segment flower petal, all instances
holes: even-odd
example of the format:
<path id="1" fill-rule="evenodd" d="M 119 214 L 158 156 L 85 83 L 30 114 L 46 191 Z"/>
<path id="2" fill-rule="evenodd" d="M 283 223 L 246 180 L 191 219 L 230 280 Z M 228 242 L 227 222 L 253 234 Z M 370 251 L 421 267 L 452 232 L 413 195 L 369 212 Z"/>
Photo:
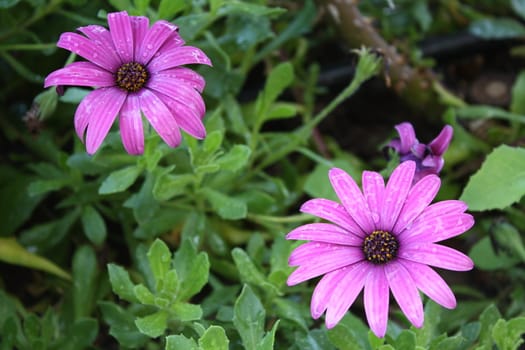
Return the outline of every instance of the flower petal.
<path id="1" fill-rule="evenodd" d="M 433 200 L 439 189 L 441 182 L 438 176 L 432 175 L 428 175 L 419 181 L 413 186 L 408 195 L 400 213 L 398 219 L 393 228 L 393 232 L 399 233 L 417 217 L 429 204 Z"/>
<path id="2" fill-rule="evenodd" d="M 374 226 L 369 208 L 361 191 L 353 179 L 343 170 L 336 168 L 332 168 L 329 172 L 329 177 L 333 188 L 345 209 L 349 213 L 352 218 L 361 228 L 366 233 L 370 233 L 374 230 Z"/>
<path id="3" fill-rule="evenodd" d="M 363 242 L 362 238 L 349 232 L 337 225 L 325 223 L 313 223 L 300 226 L 288 233 L 285 239 L 306 240 L 335 244 L 355 246 L 361 246 Z"/>
<path id="4" fill-rule="evenodd" d="M 363 252 L 358 248 L 347 246 L 341 246 L 332 245 L 333 249 L 329 250 L 324 248 L 320 248 L 310 245 L 308 253 L 301 252 L 301 257 L 294 256 L 295 251 L 291 254 L 289 261 L 290 266 L 301 264 L 288 278 L 287 283 L 289 286 L 297 284 L 307 280 L 324 274 L 354 263 L 363 260 Z M 303 246 L 312 243 L 319 246 L 323 243 L 310 242 L 302 245 Z M 344 249 L 338 248 L 344 247 Z"/>
<path id="5" fill-rule="evenodd" d="M 99 46 L 99 49 L 105 51 L 105 53 L 111 56 L 113 61 L 119 62 L 119 66 L 122 63 L 116 51 L 110 32 L 105 28 L 101 26 L 97 25 L 90 25 L 86 26 L 80 27 L 76 29 L 83 34 L 88 38 L 94 43 Z"/>
<path id="6" fill-rule="evenodd" d="M 362 182 L 363 192 L 368 204 L 369 209 L 376 229 L 379 229 L 381 210 L 383 204 L 383 200 L 385 191 L 385 187 L 383 177 L 379 173 L 375 172 L 368 171 L 364 171 L 362 175 Z"/>
<path id="7" fill-rule="evenodd" d="M 141 109 L 151 125 L 160 136 L 169 146 L 174 147 L 178 146 L 181 141 L 181 134 L 177 122 L 171 112 L 167 107 L 160 99 L 157 95 L 148 89 L 143 89 L 138 93 Z"/>
<path id="8" fill-rule="evenodd" d="M 47 76 L 44 83 L 44 87 L 64 85 L 101 87 L 115 86 L 115 79 L 111 73 L 90 62 L 82 61 L 84 62 L 74 62 L 61 69 L 56 70 Z"/>
<path id="9" fill-rule="evenodd" d="M 114 49 L 99 42 L 98 44 L 91 40 L 81 35 L 74 33 L 66 32 L 61 35 L 57 44 L 58 47 L 71 51 L 101 67 L 111 72 L 115 72 L 120 65 L 120 61 L 113 55 Z"/>
<path id="10" fill-rule="evenodd" d="M 458 200 L 445 200 L 429 205 L 422 213 L 417 219 L 420 220 L 426 220 L 436 216 L 449 214 L 456 213 L 462 213 L 466 211 L 468 207 L 465 202 Z"/>
<path id="11" fill-rule="evenodd" d="M 198 48 L 190 46 L 182 46 L 159 55 L 152 59 L 148 66 L 149 71 L 152 73 L 188 64 L 205 64 L 211 66 L 211 62 L 207 55 L 203 51 Z"/>
<path id="12" fill-rule="evenodd" d="M 474 265 L 471 259 L 463 253 L 451 248 L 437 244 L 429 243 L 414 243 L 401 245 L 398 253 L 398 257 L 408 260 L 440 268 L 456 271 L 467 271 L 472 269 Z"/>
<path id="13" fill-rule="evenodd" d="M 454 237 L 467 231 L 474 225 L 474 218 L 469 214 L 458 214 L 454 213 L 437 216 L 423 220 L 416 220 L 413 225 L 412 225 L 405 230 L 399 238 L 402 240 L 403 244 L 408 244 L 413 242 L 424 243 L 430 243 L 439 242 Z"/>
<path id="14" fill-rule="evenodd" d="M 138 52 L 136 53 L 135 58 L 138 62 L 143 64 L 147 64 L 158 51 L 159 49 L 170 36 L 173 32 L 178 30 L 177 26 L 168 22 L 164 20 L 160 20 L 153 24 L 151 28 L 150 27 L 143 39 L 141 44 L 138 48 Z M 148 70 L 151 72 L 155 72 L 155 70 L 148 66 Z M 165 57 L 162 54 L 158 57 Z"/>
<path id="15" fill-rule="evenodd" d="M 140 108 L 140 102 L 138 97 L 134 94 L 129 94 L 120 112 L 119 124 L 120 126 L 121 136 L 124 147 L 129 154 L 136 155 L 142 154 L 144 150 L 144 135 L 142 119 L 142 114 Z"/>
<path id="16" fill-rule="evenodd" d="M 343 206 L 336 202 L 327 199 L 319 198 L 309 200 L 302 205 L 300 209 L 301 212 L 313 215 L 325 220 L 332 222 L 340 226 L 350 232 L 361 237 L 365 237 L 365 233 L 350 216 Z"/>
<path id="17" fill-rule="evenodd" d="M 324 275 L 320 280 L 316 286 L 313 292 L 311 300 L 311 307 L 310 305 L 311 314 L 314 319 L 318 319 L 324 312 L 327 308 L 332 294 L 334 290 L 334 286 L 337 286 L 342 278 L 346 275 L 346 267 L 335 270 Z"/>
<path id="18" fill-rule="evenodd" d="M 456 308 L 456 299 L 452 291 L 445 281 L 431 268 L 426 265 L 402 259 L 398 259 L 399 263 L 403 265 L 409 272 L 418 289 L 428 296 L 432 300 L 446 308 L 451 309 Z"/>
<path id="19" fill-rule="evenodd" d="M 389 303 L 389 289 L 388 282 L 386 278 L 383 266 L 378 266 L 369 272 L 364 289 L 364 303 L 367 320 L 371 329 L 376 336 L 381 338 L 385 336 L 387 327 Z"/>
<path id="20" fill-rule="evenodd" d="M 133 31 L 134 55 L 133 60 L 136 61 L 136 56 L 139 50 L 139 47 L 142 46 L 143 41 L 148 31 L 149 25 L 149 18 L 142 16 L 131 16 L 130 18 L 132 31 Z"/>
<path id="21" fill-rule="evenodd" d="M 159 51 L 163 53 L 169 52 L 170 51 L 185 44 L 185 42 L 177 30 L 177 31 L 172 32 L 171 36 L 166 40 L 162 46 Z"/>
<path id="22" fill-rule="evenodd" d="M 196 111 L 199 117 L 202 117 L 205 113 L 205 104 L 200 94 L 190 86 L 183 83 L 175 85 L 173 79 L 166 79 L 158 75 L 153 75 L 147 84 L 148 88 L 162 93 L 184 105 L 189 109 Z"/>
<path id="23" fill-rule="evenodd" d="M 121 62 L 132 62 L 134 58 L 134 48 L 133 33 L 130 18 L 125 10 L 120 12 L 115 12 L 107 14 L 107 19 L 110 30 L 110 33 L 117 53 L 121 59 Z"/>
<path id="24" fill-rule="evenodd" d="M 160 79 L 173 80 L 175 85 L 183 83 L 187 84 L 201 93 L 205 86 L 205 81 L 203 77 L 199 74 L 192 70 L 188 68 L 182 67 L 178 67 L 169 69 L 158 72 L 152 75 L 158 75 Z"/>
<path id="25" fill-rule="evenodd" d="M 88 154 L 94 154 L 102 143 L 110 129 L 126 98 L 127 94 L 117 88 L 101 88 L 93 91 L 82 101 L 81 106 L 83 103 L 85 107 L 81 111 L 80 104 L 77 113 L 88 113 L 90 116 L 86 134 L 86 150 Z M 90 100 L 86 101 L 89 96 Z"/>
<path id="26" fill-rule="evenodd" d="M 397 130 L 400 137 L 400 141 L 401 145 L 400 149 L 398 151 L 401 153 L 408 153 L 414 144 L 418 143 L 418 140 L 416 138 L 415 131 L 411 123 L 405 122 L 395 126 L 396 130 Z"/>
<path id="27" fill-rule="evenodd" d="M 340 270 L 345 272 L 344 277 L 336 284 L 332 285 L 333 290 L 327 309 L 325 321 L 326 327 L 329 329 L 334 327 L 344 316 L 362 290 L 368 275 L 375 267 L 366 262 L 360 262 Z"/>
<path id="28" fill-rule="evenodd" d="M 203 139 L 206 135 L 206 130 L 201 118 L 196 110 L 190 108 L 185 104 L 179 102 L 170 97 L 159 92 L 156 92 L 156 95 L 161 99 L 171 112 L 178 124 L 180 128 L 192 136 L 198 139 Z"/>
<path id="29" fill-rule="evenodd" d="M 415 163 L 412 161 L 405 161 L 396 167 L 396 168 L 391 175 L 386 186 L 385 194 L 381 214 L 381 229 L 386 231 L 391 232 L 397 220 L 405 202 L 409 191 L 411 187 L 415 171 Z"/>
<path id="30" fill-rule="evenodd" d="M 403 265 L 397 262 L 393 262 L 388 264 L 385 264 L 384 269 L 389 285 L 393 295 L 401 309 L 407 318 L 415 327 L 419 328 L 423 325 L 424 317 L 423 306 L 417 287 L 413 280 L 411 275 Z"/>
<path id="31" fill-rule="evenodd" d="M 433 155 L 440 156 L 444 154 L 450 143 L 453 136 L 453 128 L 449 125 L 445 125 L 440 133 L 434 140 L 429 143 L 429 147 Z"/>

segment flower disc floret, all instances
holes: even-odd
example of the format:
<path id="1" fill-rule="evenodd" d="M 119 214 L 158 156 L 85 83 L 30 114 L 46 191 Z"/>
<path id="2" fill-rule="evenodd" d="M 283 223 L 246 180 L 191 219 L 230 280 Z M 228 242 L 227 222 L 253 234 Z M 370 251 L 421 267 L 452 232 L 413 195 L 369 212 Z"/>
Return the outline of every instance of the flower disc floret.
<path id="1" fill-rule="evenodd" d="M 362 248 L 366 260 L 373 263 L 378 264 L 382 264 L 386 263 L 390 261 L 396 257 L 399 244 L 397 240 L 393 235 L 386 231 L 378 230 L 374 231 L 364 239 Z"/>
<path id="2" fill-rule="evenodd" d="M 116 76 L 116 83 L 119 87 L 125 91 L 130 92 L 136 92 L 143 88 L 149 78 L 149 74 L 145 66 L 137 62 L 129 62 L 121 65 L 117 71 Z"/>

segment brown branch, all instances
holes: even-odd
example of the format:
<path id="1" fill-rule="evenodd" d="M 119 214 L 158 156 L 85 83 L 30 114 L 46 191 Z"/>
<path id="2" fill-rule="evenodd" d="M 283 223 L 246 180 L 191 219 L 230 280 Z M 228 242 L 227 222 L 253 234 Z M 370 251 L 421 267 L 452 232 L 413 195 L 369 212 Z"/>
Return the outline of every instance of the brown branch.
<path id="1" fill-rule="evenodd" d="M 433 85 L 438 83 L 437 78 L 430 69 L 424 68 L 415 69 L 409 65 L 404 57 L 393 46 L 388 44 L 371 24 L 369 19 L 363 16 L 357 6 L 357 0 L 317 0 L 330 16 L 333 23 L 337 28 L 341 37 L 350 48 L 358 48 L 364 45 L 377 50 L 384 56 L 385 68 L 385 74 L 391 82 L 391 86 L 398 95 L 411 107 L 418 112 L 424 112 L 427 117 L 434 118 L 438 117 L 445 111 L 445 106 L 441 103 Z"/>

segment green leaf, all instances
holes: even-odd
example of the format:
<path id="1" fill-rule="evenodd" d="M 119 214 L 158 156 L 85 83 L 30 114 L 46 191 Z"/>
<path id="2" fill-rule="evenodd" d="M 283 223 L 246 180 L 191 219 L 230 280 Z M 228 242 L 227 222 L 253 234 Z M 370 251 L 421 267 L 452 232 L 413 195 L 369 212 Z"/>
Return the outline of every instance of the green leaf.
<path id="1" fill-rule="evenodd" d="M 236 13 L 245 13 L 250 14 L 256 16 L 262 16 L 266 17 L 279 15 L 287 11 L 283 8 L 273 7 L 249 3 L 244 1 L 234 0 L 225 1 L 218 11 L 218 15 L 230 15 Z"/>
<path id="2" fill-rule="evenodd" d="M 244 283 L 248 283 L 254 286 L 256 286 L 264 290 L 269 294 L 278 295 L 282 294 L 275 286 L 267 281 L 264 275 L 260 272 L 246 252 L 240 248 L 237 247 L 232 250 L 232 255 L 233 259 L 241 277 L 241 279 Z"/>
<path id="3" fill-rule="evenodd" d="M 414 332 L 410 330 L 403 330 L 401 332 L 396 339 L 395 344 L 395 348 L 398 349 L 415 350 L 416 346 L 416 336 Z"/>
<path id="4" fill-rule="evenodd" d="M 27 192 L 29 196 L 33 197 L 44 194 L 61 189 L 67 186 L 71 182 L 69 178 L 55 178 L 57 179 L 36 180 L 32 182 L 27 188 Z"/>
<path id="5" fill-rule="evenodd" d="M 277 297 L 272 300 L 276 308 L 276 312 L 279 317 L 285 319 L 290 320 L 299 326 L 304 332 L 308 332 L 308 326 L 304 318 L 304 310 L 301 309 L 301 305 L 292 300 Z"/>
<path id="6" fill-rule="evenodd" d="M 134 322 L 135 316 L 128 311 L 113 303 L 104 301 L 99 301 L 99 306 L 102 312 L 103 319 L 110 326 L 109 334 L 116 338 L 121 345 L 130 348 L 141 348 L 144 343 L 150 339 L 141 333 L 140 333 Z"/>
<path id="7" fill-rule="evenodd" d="M 518 317 L 507 321 L 500 319 L 497 321 L 492 330 L 492 336 L 496 344 L 500 350 L 510 350 L 519 349 L 520 345 L 524 343 L 522 336 L 525 332 L 525 317 Z"/>
<path id="8" fill-rule="evenodd" d="M 182 243 L 174 257 L 174 267 L 176 270 L 180 280 L 180 290 L 177 296 L 177 301 L 185 301 L 200 291 L 208 281 L 210 264 L 208 259 L 208 255 L 204 252 L 197 253 L 196 249 L 192 244 L 190 240 L 186 239 Z"/>
<path id="9" fill-rule="evenodd" d="M 523 19 L 525 19 L 525 1 L 523 0 L 511 0 L 511 3 L 512 7 L 517 14 Z"/>
<path id="10" fill-rule="evenodd" d="M 122 267 L 111 263 L 107 265 L 109 278 L 112 289 L 114 293 L 118 295 L 122 299 L 131 302 L 138 302 L 133 289 L 134 285 L 130 278 L 129 273 Z"/>
<path id="11" fill-rule="evenodd" d="M 92 318 L 81 318 L 74 322 L 72 326 L 69 327 L 67 334 L 64 335 L 59 343 L 60 344 L 55 344 L 57 348 L 65 350 L 70 350 L 83 349 L 90 348 L 93 343 L 96 339 L 98 334 L 99 325 L 97 320 Z"/>
<path id="12" fill-rule="evenodd" d="M 438 328 L 441 318 L 442 307 L 430 299 L 429 298 L 425 305 L 424 314 L 424 319 L 425 321 L 422 328 L 414 328 L 410 329 L 415 333 L 416 339 L 416 345 L 427 348 L 431 341 L 440 333 Z"/>
<path id="13" fill-rule="evenodd" d="M 525 115 L 525 100 L 521 97 L 525 96 L 525 71 L 523 71 L 517 76 L 512 89 L 512 96 L 510 108 L 511 112 L 516 114 Z M 525 1 L 521 2 L 525 3 Z"/>
<path id="14" fill-rule="evenodd" d="M 174 298 L 178 295 L 178 291 L 180 286 L 179 278 L 176 270 L 172 269 L 166 273 L 162 282 L 162 287 L 160 291 L 160 295 L 170 299 L 170 300 Z"/>
<path id="15" fill-rule="evenodd" d="M 508 255 L 505 251 L 495 251 L 491 242 L 490 237 L 484 237 L 473 245 L 469 253 L 470 258 L 473 260 L 476 267 L 482 270 L 488 270 L 507 269 L 519 263 L 519 259 Z"/>
<path id="16" fill-rule="evenodd" d="M 263 336 L 264 330 L 265 314 L 265 310 L 257 297 L 248 285 L 245 285 L 234 306 L 234 312 L 233 323 L 240 335 L 245 349 L 250 350 L 257 350 L 259 342 Z"/>
<path id="17" fill-rule="evenodd" d="M 224 135 L 224 134 L 223 130 L 214 130 L 208 134 L 204 140 L 202 147 L 202 151 L 203 151 L 205 157 L 207 157 L 211 155 L 217 151 L 220 147 L 222 143 Z"/>
<path id="18" fill-rule="evenodd" d="M 202 350 L 229 350 L 229 341 L 223 328 L 219 326 L 210 326 L 204 333 L 199 340 L 199 345 Z"/>
<path id="19" fill-rule="evenodd" d="M 82 223 L 84 232 L 86 236 L 90 241 L 96 245 L 101 245 L 105 241 L 107 233 L 106 226 L 105 222 L 101 215 L 92 206 L 88 205 L 83 207 L 81 218 Z"/>
<path id="20" fill-rule="evenodd" d="M 96 278 L 98 273 L 96 256 L 92 247 L 85 245 L 77 249 L 73 258 L 72 270 L 73 276 L 73 299 L 75 320 L 77 320 L 82 317 L 89 316 L 92 311 L 96 285 Z"/>
<path id="21" fill-rule="evenodd" d="M 121 192 L 127 189 L 135 182 L 137 178 L 141 173 L 142 169 L 134 165 L 111 172 L 106 178 L 101 185 L 98 191 L 99 194 L 109 194 Z"/>
<path id="22" fill-rule="evenodd" d="M 134 286 L 133 291 L 135 296 L 141 304 L 148 305 L 156 305 L 155 299 L 155 295 L 145 286 L 143 284 L 139 284 Z"/>
<path id="23" fill-rule="evenodd" d="M 31 268 L 41 270 L 55 275 L 68 280 L 72 280 L 70 274 L 59 267 L 52 262 L 43 257 L 37 255 L 28 251 L 17 242 L 15 238 L 0 238 L 0 260 L 7 263 Z"/>
<path id="24" fill-rule="evenodd" d="M 271 71 L 266 83 L 264 90 L 262 94 L 262 103 L 263 111 L 266 111 L 270 106 L 284 90 L 286 88 L 293 82 L 294 76 L 293 67 L 290 62 L 284 62 L 274 67 Z"/>
<path id="25" fill-rule="evenodd" d="M 170 199 L 174 197 L 185 193 L 186 187 L 195 181 L 194 175 L 190 174 L 175 175 L 173 174 L 165 174 L 158 177 L 153 188 L 153 195 L 156 200 L 161 201 L 165 201 Z"/>
<path id="26" fill-rule="evenodd" d="M 495 243 L 495 245 L 505 251 L 509 252 L 511 256 L 517 257 L 523 262 L 525 262 L 525 248 L 520 233 L 516 227 L 505 221 L 500 220 L 495 222 L 491 227 L 491 235 Z"/>
<path id="27" fill-rule="evenodd" d="M 234 198 L 217 191 L 208 187 L 205 187 L 200 190 L 205 194 L 206 198 L 211 205 L 213 209 L 221 218 L 231 220 L 236 220 L 245 218 L 247 214 L 247 206 L 245 202 L 240 199 Z"/>
<path id="28" fill-rule="evenodd" d="M 163 310 L 159 310 L 153 314 L 143 317 L 139 318 L 135 320 L 135 324 L 140 332 L 152 338 L 156 338 L 164 333 L 167 327 L 168 313 Z"/>
<path id="29" fill-rule="evenodd" d="M 367 334 L 368 330 L 360 320 L 348 312 L 339 323 L 333 328 L 327 331 L 328 338 L 333 345 L 342 350 L 356 350 L 367 349 L 366 343 L 368 344 Z"/>
<path id="30" fill-rule="evenodd" d="M 479 170 L 470 179 L 460 199 L 467 203 L 470 211 L 480 211 L 494 209 L 503 209 L 518 201 L 525 193 L 525 149 L 501 145 L 489 154 Z"/>
<path id="31" fill-rule="evenodd" d="M 268 112 L 267 120 L 282 119 L 293 117 L 297 115 L 299 107 L 300 106 L 294 103 L 278 102 L 273 104 L 270 108 Z"/>
<path id="32" fill-rule="evenodd" d="M 151 270 L 155 279 L 157 283 L 163 279 L 166 273 L 170 270 L 171 266 L 171 252 L 166 244 L 160 239 L 156 239 L 150 247 L 147 254 Z"/>
<path id="33" fill-rule="evenodd" d="M 495 305 L 491 304 L 482 312 L 479 318 L 481 324 L 480 337 L 479 341 L 480 345 L 483 345 L 488 348 L 492 348 L 492 329 L 495 323 L 501 318 L 501 314 Z"/>
<path id="34" fill-rule="evenodd" d="M 180 302 L 172 305 L 170 310 L 174 312 L 176 317 L 179 321 L 184 322 L 199 320 L 202 316 L 202 308 L 198 305 L 187 303 Z"/>
<path id="35" fill-rule="evenodd" d="M 158 15 L 159 19 L 171 20 L 177 13 L 183 10 L 187 7 L 187 2 L 183 0 L 161 0 L 159 4 L 158 11 Z"/>
<path id="36" fill-rule="evenodd" d="M 481 19 L 471 24 L 469 29 L 471 33 L 485 39 L 494 39 L 517 38 L 525 36 L 525 27 L 519 22 L 510 18 L 496 18 L 492 19 Z"/>
<path id="37" fill-rule="evenodd" d="M 19 0 L 0 0 L 0 8 L 6 9 L 14 6 L 21 1 Z"/>
<path id="38" fill-rule="evenodd" d="M 273 350 L 274 348 L 275 338 L 275 334 L 278 326 L 281 320 L 277 320 L 274 324 L 271 330 L 272 331 L 267 332 L 265 336 L 263 338 L 260 344 L 258 349 L 261 350 Z"/>
<path id="39" fill-rule="evenodd" d="M 171 335 L 166 337 L 166 343 L 165 350 L 182 350 L 180 349 L 189 350 L 200 350 L 199 346 L 197 344 L 194 339 L 188 338 L 187 338 L 183 335 Z"/>
<path id="40" fill-rule="evenodd" d="M 248 146 L 239 144 L 233 146 L 226 154 L 217 159 L 216 163 L 224 170 L 228 170 L 234 172 L 239 170 L 247 164 L 251 154 L 251 150 Z"/>
<path id="41" fill-rule="evenodd" d="M 503 109 L 491 106 L 483 105 L 472 105 L 470 106 L 466 106 L 456 109 L 456 114 L 459 118 L 478 119 L 489 119 L 493 118 L 519 122 L 521 123 L 525 123 L 525 116 L 523 115 L 508 112 Z"/>

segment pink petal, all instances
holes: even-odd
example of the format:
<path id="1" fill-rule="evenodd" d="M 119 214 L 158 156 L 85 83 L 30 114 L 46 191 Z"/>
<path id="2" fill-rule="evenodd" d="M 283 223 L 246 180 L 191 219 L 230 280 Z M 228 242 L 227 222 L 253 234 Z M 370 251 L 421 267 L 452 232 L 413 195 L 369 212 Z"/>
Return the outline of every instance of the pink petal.
<path id="1" fill-rule="evenodd" d="M 288 233 L 285 239 L 308 240 L 319 242 L 355 246 L 361 246 L 363 242 L 363 239 L 355 235 L 336 225 L 324 223 L 314 223 L 300 226 Z"/>
<path id="2" fill-rule="evenodd" d="M 353 179 L 343 170 L 336 168 L 332 168 L 329 172 L 329 177 L 333 188 L 347 212 L 349 213 L 352 218 L 361 228 L 366 233 L 370 233 L 374 230 L 374 226 L 369 208 L 361 191 Z"/>
<path id="3" fill-rule="evenodd" d="M 342 278 L 346 275 L 347 269 L 348 268 L 344 267 L 331 272 L 324 275 L 316 286 L 313 292 L 311 300 L 311 314 L 314 319 L 318 319 L 324 312 L 327 308 L 332 294 L 334 290 L 334 286 L 337 286 Z"/>
<path id="4" fill-rule="evenodd" d="M 452 291 L 444 280 L 431 268 L 423 264 L 418 263 L 402 259 L 398 259 L 399 263 L 403 265 L 410 273 L 418 289 L 419 289 L 430 298 L 445 308 L 452 309 L 456 307 L 456 300 Z"/>
<path id="5" fill-rule="evenodd" d="M 339 245 L 327 243 L 319 242 L 308 242 L 299 246 L 293 250 L 289 257 L 288 262 L 289 266 L 295 266 L 307 264 L 311 264 L 311 259 L 323 255 L 329 255 L 334 252 L 338 251 L 342 251 L 351 250 L 350 254 L 355 254 L 355 248 L 351 246 L 343 245 Z M 361 259 L 364 259 L 363 252 L 359 249 Z"/>
<path id="6" fill-rule="evenodd" d="M 86 135 L 86 150 L 88 154 L 94 154 L 102 143 L 110 129 L 114 121 L 126 98 L 126 93 L 117 88 L 100 88 L 90 93 L 82 102 L 86 102 L 86 108 L 81 111 L 80 105 L 76 113 L 86 113 L 90 115 Z"/>
<path id="7" fill-rule="evenodd" d="M 403 244 L 408 244 L 412 242 L 427 243 L 432 243 L 451 238 L 463 233 L 471 228 L 474 224 L 474 218 L 469 214 L 458 214 L 454 213 L 434 217 L 423 220 L 417 220 L 408 228 L 398 238 L 402 240 Z"/>
<path id="8" fill-rule="evenodd" d="M 410 191 L 400 213 L 397 221 L 394 226 L 393 231 L 399 233 L 417 217 L 429 204 L 433 200 L 439 189 L 441 182 L 438 176 L 432 175 L 428 175 L 416 183 L 416 184 Z"/>
<path id="9" fill-rule="evenodd" d="M 102 43 L 98 44 L 91 40 L 81 35 L 74 33 L 66 32 L 61 35 L 57 44 L 58 47 L 71 51 L 105 69 L 111 72 L 115 72 L 120 65 L 120 61 L 113 55 L 114 49 Z"/>
<path id="10" fill-rule="evenodd" d="M 328 329 L 333 328 L 344 316 L 362 290 L 368 275 L 375 267 L 366 262 L 360 262 L 347 267 L 343 271 L 345 272 L 344 276 L 339 283 L 333 285 L 334 290 L 329 301 L 326 314 L 325 323 Z"/>
<path id="11" fill-rule="evenodd" d="M 441 201 L 433 204 L 427 207 L 417 219 L 420 221 L 426 220 L 433 217 L 443 215 L 455 213 L 464 213 L 467 209 L 467 205 L 463 201 L 455 200 L 444 200 L 446 201 Z"/>
<path id="12" fill-rule="evenodd" d="M 147 88 L 160 92 L 176 101 L 185 105 L 189 109 L 196 111 L 201 118 L 205 113 L 205 104 L 200 94 L 190 86 L 183 83 L 177 84 L 176 85 L 172 79 L 164 79 L 158 75 L 153 75 L 147 84 Z"/>
<path id="13" fill-rule="evenodd" d="M 185 44 L 185 42 L 178 32 L 178 30 L 173 32 L 172 32 L 171 36 L 166 40 L 162 46 L 159 51 L 163 53 L 165 53 L 172 50 Z"/>
<path id="14" fill-rule="evenodd" d="M 429 143 L 429 147 L 433 154 L 439 156 L 443 155 L 450 143 L 453 135 L 453 128 L 449 125 L 445 125 L 445 126 L 440 133 L 434 140 Z"/>
<path id="15" fill-rule="evenodd" d="M 125 10 L 121 12 L 108 13 L 107 18 L 108 24 L 110 29 L 110 33 L 117 53 L 121 59 L 121 62 L 132 62 L 134 58 L 134 48 L 133 33 L 130 18 Z"/>
<path id="16" fill-rule="evenodd" d="M 383 204 L 383 200 L 385 191 L 385 187 L 383 177 L 379 173 L 375 172 L 368 171 L 364 171 L 362 175 L 362 182 L 363 192 L 368 204 L 369 209 L 376 229 L 379 229 L 381 210 Z"/>
<path id="17" fill-rule="evenodd" d="M 306 201 L 301 207 L 299 211 L 310 214 L 334 223 L 340 226 L 350 232 L 358 236 L 363 237 L 365 236 L 365 232 L 358 226 L 341 204 L 327 199 L 317 198 Z"/>
<path id="18" fill-rule="evenodd" d="M 82 61 L 84 62 L 74 62 L 61 69 L 56 70 L 47 76 L 44 83 L 44 87 L 63 85 L 83 86 L 102 87 L 115 86 L 115 79 L 111 73 L 90 62 Z"/>
<path id="19" fill-rule="evenodd" d="M 366 315 L 370 328 L 376 336 L 381 338 L 385 336 L 387 327 L 389 303 L 389 288 L 385 273 L 382 265 L 379 265 L 371 270 L 365 283 L 364 292 L 364 303 Z"/>
<path id="20" fill-rule="evenodd" d="M 122 63 L 119 56 L 116 52 L 114 44 L 109 31 L 105 28 L 101 26 L 97 25 L 87 25 L 89 26 L 79 27 L 77 30 L 83 34 L 99 47 L 99 49 L 105 51 L 105 53 L 111 56 L 112 60 L 119 62 L 119 66 Z"/>
<path id="21" fill-rule="evenodd" d="M 188 68 L 182 67 L 178 67 L 170 69 L 161 71 L 152 75 L 158 75 L 159 79 L 164 79 L 168 81 L 170 80 L 174 80 L 174 84 L 177 85 L 183 83 L 190 86 L 195 89 L 201 93 L 205 86 L 205 81 L 203 77 L 199 74 Z"/>
<path id="22" fill-rule="evenodd" d="M 185 104 L 179 102 L 157 91 L 156 94 L 163 102 L 168 108 L 171 112 L 178 124 L 180 128 L 192 136 L 198 139 L 203 139 L 206 135 L 206 130 L 201 118 L 196 110 L 190 108 Z"/>
<path id="23" fill-rule="evenodd" d="M 124 147 L 129 154 L 136 155 L 142 154 L 144 150 L 144 133 L 143 129 L 142 116 L 139 99 L 135 94 L 129 94 L 120 112 L 119 124 L 120 126 L 121 136 Z"/>
<path id="24" fill-rule="evenodd" d="M 472 269 L 474 265 L 471 259 L 463 253 L 451 248 L 437 244 L 429 243 L 411 243 L 411 244 L 402 244 L 398 252 L 398 257 L 408 260 L 440 268 L 456 271 L 467 271 Z"/>
<path id="25" fill-rule="evenodd" d="M 297 284 L 310 279 L 363 260 L 363 254 L 361 250 L 357 248 L 347 246 L 343 246 L 345 249 L 334 248 L 333 250 L 328 252 L 323 249 L 311 249 L 311 253 L 308 255 L 308 259 L 301 259 L 301 266 L 294 271 L 288 278 L 287 283 L 289 286 Z M 291 255 L 289 265 L 296 265 L 299 259 L 295 259 Z M 322 244 L 320 243 L 314 242 L 317 244 Z"/>
<path id="26" fill-rule="evenodd" d="M 415 170 L 415 162 L 411 161 L 406 161 L 398 165 L 391 175 L 386 187 L 381 216 L 381 229 L 386 231 L 391 232 L 396 222 L 407 197 L 409 191 L 412 185 L 412 182 Z"/>
<path id="27" fill-rule="evenodd" d="M 181 135 L 178 124 L 170 111 L 155 93 L 147 89 L 143 89 L 138 92 L 141 109 L 151 125 L 160 136 L 169 146 L 174 147 L 178 146 L 181 141 Z"/>
<path id="28" fill-rule="evenodd" d="M 148 66 L 149 72 L 157 72 L 188 64 L 205 64 L 211 66 L 211 61 L 203 51 L 195 47 L 189 46 L 183 46 L 158 55 L 152 59 Z"/>
<path id="29" fill-rule="evenodd" d="M 411 275 L 403 265 L 395 261 L 384 266 L 386 276 L 393 295 L 401 309 L 407 318 L 415 327 L 420 328 L 423 324 L 424 318 L 423 305 L 417 288 Z"/>
<path id="30" fill-rule="evenodd" d="M 170 36 L 173 32 L 178 30 L 178 27 L 164 20 L 160 20 L 153 24 L 151 28 L 147 32 L 135 56 L 135 58 L 138 62 L 143 64 L 147 64 L 158 51 L 159 49 Z M 148 70 L 151 72 L 155 72 L 155 70 L 148 65 Z M 163 57 L 163 54 L 158 56 Z"/>
<path id="31" fill-rule="evenodd" d="M 400 139 L 401 146 L 399 151 L 402 153 L 408 153 L 414 144 L 418 143 L 415 133 L 414 129 L 411 123 L 405 122 L 394 126 L 398 132 Z"/>

